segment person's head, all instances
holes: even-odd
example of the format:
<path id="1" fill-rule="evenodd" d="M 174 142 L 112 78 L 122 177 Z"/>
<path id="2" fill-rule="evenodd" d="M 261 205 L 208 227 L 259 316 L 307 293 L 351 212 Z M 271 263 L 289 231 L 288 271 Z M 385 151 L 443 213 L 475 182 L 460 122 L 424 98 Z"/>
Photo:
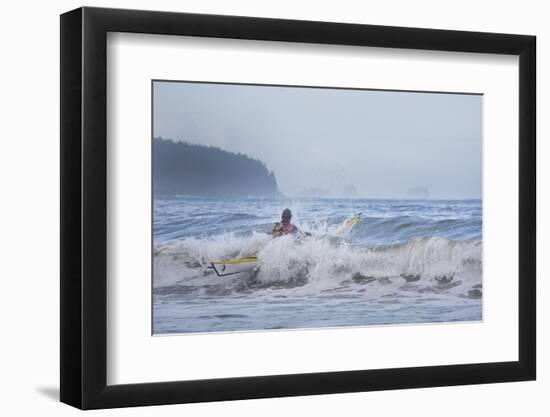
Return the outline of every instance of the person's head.
<path id="1" fill-rule="evenodd" d="M 282 213 L 282 217 L 281 217 L 283 222 L 285 223 L 289 223 L 291 219 L 292 215 L 291 210 L 287 208 L 285 209 L 284 209 Z"/>

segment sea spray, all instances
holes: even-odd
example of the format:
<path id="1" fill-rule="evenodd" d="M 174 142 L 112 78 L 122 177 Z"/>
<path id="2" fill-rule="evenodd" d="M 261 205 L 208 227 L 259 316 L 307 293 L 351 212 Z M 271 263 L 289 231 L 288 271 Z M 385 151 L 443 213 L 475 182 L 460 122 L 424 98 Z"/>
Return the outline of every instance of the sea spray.
<path id="1" fill-rule="evenodd" d="M 345 240 L 329 236 L 297 238 L 289 235 L 275 240 L 265 234 L 256 233 L 249 237 L 221 236 L 215 239 L 193 239 L 164 243 L 156 247 L 154 256 L 155 286 L 159 287 L 177 284 L 188 285 L 191 279 L 199 291 L 202 283 L 211 286 L 213 277 L 218 284 L 225 282 L 232 283 L 236 280 L 255 281 L 265 284 L 262 289 L 267 288 L 268 284 L 294 286 L 311 286 L 311 290 L 333 288 L 346 284 L 361 283 L 361 277 L 395 283 L 398 287 L 414 281 L 420 290 L 426 290 L 421 285 L 441 290 L 447 290 L 459 295 L 481 284 L 482 270 L 482 241 L 453 241 L 442 238 L 418 238 L 401 244 L 374 246 L 352 244 Z M 246 258 L 252 256 L 259 258 L 258 270 L 241 274 L 231 279 L 217 277 L 208 267 L 210 262 L 215 261 Z"/>

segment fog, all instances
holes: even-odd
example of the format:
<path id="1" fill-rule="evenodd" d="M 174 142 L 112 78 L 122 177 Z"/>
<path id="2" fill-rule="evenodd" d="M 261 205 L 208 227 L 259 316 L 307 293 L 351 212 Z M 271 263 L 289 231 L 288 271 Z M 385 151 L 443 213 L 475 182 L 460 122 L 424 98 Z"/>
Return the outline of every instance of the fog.
<path id="1" fill-rule="evenodd" d="M 228 151 L 242 153 L 261 160 L 274 172 L 281 192 L 289 196 L 322 194 L 332 196 L 342 195 L 344 187 L 355 196 L 371 198 L 410 198 L 412 189 L 426 189 L 431 199 L 482 198 L 482 96 L 474 95 L 260 86 L 156 81 L 154 85 L 153 110 L 153 136 L 203 145 L 216 146 Z"/>

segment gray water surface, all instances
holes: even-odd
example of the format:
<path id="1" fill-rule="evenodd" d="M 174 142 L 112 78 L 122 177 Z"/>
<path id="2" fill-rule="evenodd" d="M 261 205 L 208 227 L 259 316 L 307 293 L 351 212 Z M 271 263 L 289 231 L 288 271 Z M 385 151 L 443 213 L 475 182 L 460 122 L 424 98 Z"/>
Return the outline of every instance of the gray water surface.
<path id="1" fill-rule="evenodd" d="M 154 333 L 220 332 L 233 331 L 469 321 L 482 320 L 482 209 L 480 200 L 444 201 L 334 199 L 303 199 L 291 200 L 256 198 L 233 200 L 190 198 L 182 196 L 154 196 L 154 232 L 153 303 Z M 259 257 L 259 270 L 219 278 L 208 266 L 212 261 L 250 257 Z M 312 236 L 272 238 L 270 232 L 284 207 L 292 208 L 293 223 Z M 338 229 L 345 220 L 358 212 L 362 212 L 362 219 L 347 236 L 338 236 Z"/>

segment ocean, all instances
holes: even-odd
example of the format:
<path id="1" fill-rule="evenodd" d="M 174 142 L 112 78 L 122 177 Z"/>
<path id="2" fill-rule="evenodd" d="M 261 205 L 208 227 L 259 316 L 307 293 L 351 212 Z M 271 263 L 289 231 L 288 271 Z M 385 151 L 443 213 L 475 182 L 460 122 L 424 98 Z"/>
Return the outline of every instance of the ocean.
<path id="1" fill-rule="evenodd" d="M 153 211 L 153 334 L 267 330 L 476 321 L 482 320 L 482 200 L 418 200 L 245 198 L 241 199 L 214 199 L 155 195 Z M 210 262 L 258 256 L 259 264 L 257 270 L 219 278 L 209 267 Z M 303 234 L 273 239 L 270 233 L 283 208 L 292 209 L 292 221 Z M 361 219 L 345 238 L 335 233 L 344 221 L 357 213 L 362 213 Z"/>

